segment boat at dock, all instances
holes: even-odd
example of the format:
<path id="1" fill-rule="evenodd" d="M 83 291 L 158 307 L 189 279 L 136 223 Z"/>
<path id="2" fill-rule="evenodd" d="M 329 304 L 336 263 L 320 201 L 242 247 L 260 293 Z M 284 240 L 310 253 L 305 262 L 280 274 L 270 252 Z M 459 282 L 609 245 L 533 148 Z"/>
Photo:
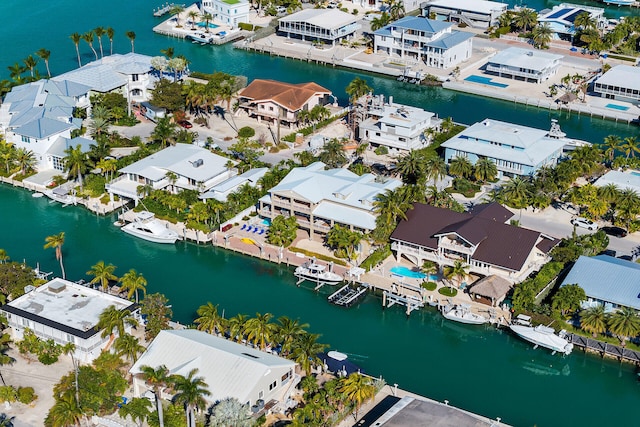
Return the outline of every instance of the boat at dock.
<path id="1" fill-rule="evenodd" d="M 565 339 L 566 331 L 562 330 L 559 334 L 556 334 L 554 329 L 550 327 L 542 325 L 534 326 L 536 327 L 513 323 L 509 328 L 517 335 L 521 338 L 534 344 L 534 348 L 541 346 L 549 349 L 554 352 L 559 352 L 567 355 L 571 353 L 574 345 Z"/>
<path id="2" fill-rule="evenodd" d="M 327 266 L 323 265 L 317 263 L 315 258 L 311 258 L 306 262 L 296 268 L 293 274 L 300 279 L 300 281 L 306 280 L 314 282 L 320 285 L 328 284 L 331 285 L 335 285 L 343 281 L 342 277 L 332 271 L 332 263 L 329 264 L 329 268 L 327 270 Z"/>
<path id="3" fill-rule="evenodd" d="M 136 212 L 134 221 L 120 228 L 125 232 L 139 238 L 156 243 L 171 244 L 175 243 L 180 237 L 177 232 L 169 229 L 158 220 L 153 213 L 146 211 Z"/>
<path id="4" fill-rule="evenodd" d="M 471 306 L 467 304 L 463 304 L 453 305 L 448 304 L 443 307 L 441 312 L 444 317 L 449 320 L 455 321 L 460 323 L 471 324 L 486 324 L 489 320 L 485 317 L 481 315 L 471 312 Z"/>

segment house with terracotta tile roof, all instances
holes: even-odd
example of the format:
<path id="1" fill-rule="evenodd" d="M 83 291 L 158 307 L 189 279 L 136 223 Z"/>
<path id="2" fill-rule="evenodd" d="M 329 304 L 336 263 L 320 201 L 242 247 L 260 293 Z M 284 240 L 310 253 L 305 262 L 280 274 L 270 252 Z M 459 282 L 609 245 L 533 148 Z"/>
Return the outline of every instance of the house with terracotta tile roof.
<path id="1" fill-rule="evenodd" d="M 279 119 L 282 124 L 290 125 L 298 121 L 297 115 L 300 111 L 313 109 L 316 105 L 326 105 L 332 102 L 333 98 L 330 90 L 312 82 L 295 84 L 263 79 L 255 79 L 238 94 L 240 106 L 249 116 L 257 118 L 259 122 L 263 120 L 272 121 L 275 125 Z"/>
<path id="2" fill-rule="evenodd" d="M 497 203 L 478 205 L 468 212 L 461 213 L 424 204 L 415 204 L 413 209 L 407 211 L 407 219 L 401 221 L 391 235 L 392 249 L 396 254 L 397 259 L 405 258 L 419 266 L 428 261 L 437 263 L 440 267 L 451 266 L 460 259 L 468 268 L 469 273 L 486 277 L 494 274 L 516 284 L 549 260 L 548 253 L 559 241 L 537 231 L 506 224 L 513 214 Z"/>

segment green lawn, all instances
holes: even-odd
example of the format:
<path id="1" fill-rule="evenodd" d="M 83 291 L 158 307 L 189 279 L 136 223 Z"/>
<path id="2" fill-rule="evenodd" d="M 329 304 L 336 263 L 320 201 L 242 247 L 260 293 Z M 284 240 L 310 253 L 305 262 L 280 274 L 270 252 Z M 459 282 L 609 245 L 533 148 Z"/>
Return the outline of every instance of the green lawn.
<path id="1" fill-rule="evenodd" d="M 223 0 L 224 3 L 231 5 L 240 3 L 240 0 Z"/>

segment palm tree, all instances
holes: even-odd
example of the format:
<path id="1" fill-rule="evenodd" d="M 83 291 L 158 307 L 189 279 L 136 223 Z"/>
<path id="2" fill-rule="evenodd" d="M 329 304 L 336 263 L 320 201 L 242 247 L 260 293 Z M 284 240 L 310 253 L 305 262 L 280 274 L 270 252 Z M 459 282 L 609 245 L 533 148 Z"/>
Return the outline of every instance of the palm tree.
<path id="1" fill-rule="evenodd" d="M 597 27 L 597 23 L 595 19 L 591 17 L 591 13 L 585 11 L 580 13 L 575 17 L 574 22 L 574 26 L 582 29 L 593 28 Z"/>
<path id="2" fill-rule="evenodd" d="M 466 157 L 458 156 L 451 160 L 449 167 L 449 173 L 454 176 L 465 178 L 470 177 L 473 171 L 473 166 L 469 160 Z"/>
<path id="3" fill-rule="evenodd" d="M 68 173 L 68 177 L 78 179 L 81 189 L 83 186 L 83 175 L 87 173 L 93 165 L 87 153 L 82 151 L 82 147 L 79 143 L 76 147 L 70 146 L 64 150 L 65 155 L 64 160 L 65 169 Z"/>
<path id="4" fill-rule="evenodd" d="M 294 343 L 298 337 L 306 332 L 305 330 L 310 326 L 307 323 L 301 324 L 298 319 L 293 319 L 283 316 L 278 319 L 275 336 L 282 347 L 282 351 L 284 355 L 289 354 Z"/>
<path id="5" fill-rule="evenodd" d="M 396 170 L 402 177 L 403 183 L 414 185 L 425 180 L 426 176 L 426 162 L 424 157 L 420 151 L 416 150 L 412 150 L 398 159 L 396 165 L 397 166 Z"/>
<path id="6" fill-rule="evenodd" d="M 28 55 L 23 61 L 26 68 L 30 70 L 30 74 L 31 78 L 34 78 L 34 70 L 37 64 L 37 61 L 32 55 Z"/>
<path id="7" fill-rule="evenodd" d="M 128 310 L 118 310 L 113 304 L 107 308 L 99 315 L 99 319 L 97 325 L 98 330 L 103 330 L 101 337 L 104 338 L 111 335 L 109 344 L 107 346 L 107 350 L 115 338 L 115 331 L 121 336 L 125 335 L 125 325 L 136 326 L 138 323 Z"/>
<path id="8" fill-rule="evenodd" d="M 347 400 L 355 403 L 355 411 L 354 418 L 357 420 L 359 410 L 363 402 L 374 397 L 376 392 L 375 387 L 372 383 L 371 379 L 359 373 L 351 373 L 348 377 L 341 380 L 339 391 L 344 394 Z"/>
<path id="9" fill-rule="evenodd" d="M 195 21 L 199 16 L 198 12 L 194 10 L 190 10 L 187 15 L 188 18 L 191 19 L 191 29 L 194 30 L 195 30 Z"/>
<path id="10" fill-rule="evenodd" d="M 329 346 L 325 344 L 321 344 L 317 342 L 320 336 L 319 334 L 304 333 L 298 336 L 298 337 L 292 346 L 291 359 L 300 365 L 301 369 L 305 371 L 306 375 L 311 375 L 312 365 L 317 365 L 322 363 L 322 361 L 318 356 L 318 354 L 325 350 Z"/>
<path id="11" fill-rule="evenodd" d="M 531 195 L 528 183 L 517 175 L 507 182 L 502 189 L 502 196 L 506 202 L 516 207 L 516 208 L 526 206 Z"/>
<path id="12" fill-rule="evenodd" d="M 163 409 L 162 405 L 161 396 L 162 389 L 170 382 L 170 374 L 168 369 L 165 365 L 161 365 L 154 369 L 153 367 L 145 365 L 140 368 L 142 378 L 152 387 L 156 403 L 156 410 L 158 414 L 159 424 L 160 427 L 164 427 Z"/>
<path id="13" fill-rule="evenodd" d="M 130 300 L 135 293 L 135 302 L 138 303 L 139 299 L 138 291 L 142 291 L 145 296 L 146 292 L 147 281 L 142 274 L 137 273 L 135 269 L 131 269 L 120 278 L 121 289 L 129 292 L 127 296 Z"/>
<path id="14" fill-rule="evenodd" d="M 130 417 L 132 421 L 138 422 L 139 427 L 143 427 L 144 423 L 147 419 L 150 414 L 149 406 L 151 406 L 151 402 L 145 398 L 132 398 L 127 404 L 120 407 L 118 411 L 118 415 L 122 418 Z"/>
<path id="15" fill-rule="evenodd" d="M 581 312 L 580 319 L 580 324 L 582 329 L 593 334 L 595 338 L 599 333 L 604 333 L 607 329 L 607 317 L 603 305 L 599 304 L 589 308 Z"/>
<path id="16" fill-rule="evenodd" d="M 476 161 L 474 168 L 474 175 L 477 181 L 485 182 L 491 180 L 495 178 L 497 174 L 497 167 L 495 163 L 489 158 L 484 157 Z"/>
<path id="17" fill-rule="evenodd" d="M 160 141 L 163 148 L 167 146 L 168 141 L 172 140 L 175 135 L 176 124 L 170 121 L 169 117 L 163 117 L 158 120 L 154 129 L 151 135 L 152 138 L 157 141 Z"/>
<path id="18" fill-rule="evenodd" d="M 552 40 L 553 31 L 547 22 L 543 24 L 536 26 L 533 30 L 532 38 L 534 43 L 534 47 L 541 49 L 547 48 L 548 43 Z"/>
<path id="19" fill-rule="evenodd" d="M 13 427 L 13 422 L 15 418 L 16 417 L 11 417 L 4 413 L 3 413 L 1 414 L 0 415 L 0 427 Z"/>
<path id="20" fill-rule="evenodd" d="M 58 398 L 53 406 L 48 412 L 46 425 L 50 425 L 52 427 L 80 426 L 84 415 L 83 411 L 79 408 L 72 393 L 66 392 L 59 398 Z"/>
<path id="21" fill-rule="evenodd" d="M 171 59 L 173 58 L 175 52 L 173 47 L 169 47 L 165 49 L 161 49 L 160 52 L 168 58 Z"/>
<path id="22" fill-rule="evenodd" d="M 514 19 L 514 23 L 517 28 L 523 29 L 524 32 L 527 32 L 528 28 L 533 26 L 537 21 L 537 13 L 535 10 L 527 8 L 521 8 L 516 14 Z"/>
<path id="23" fill-rule="evenodd" d="M 106 33 L 108 38 L 110 42 L 110 55 L 114 54 L 113 53 L 113 41 L 115 32 L 113 28 L 112 27 L 108 27 L 106 30 Z"/>
<path id="24" fill-rule="evenodd" d="M 270 313 L 260 314 L 262 313 L 256 313 L 256 317 L 250 319 L 246 322 L 245 331 L 248 340 L 251 341 L 262 350 L 264 350 L 266 346 L 274 336 L 276 331 L 276 325 L 270 322 L 274 315 Z"/>
<path id="25" fill-rule="evenodd" d="M 79 33 L 75 32 L 70 35 L 70 36 L 75 46 L 78 62 L 80 68 L 82 65 L 80 57 L 79 48 L 79 44 L 82 37 Z"/>
<path id="26" fill-rule="evenodd" d="M 113 274 L 116 268 L 116 266 L 112 264 L 105 265 L 104 261 L 100 261 L 92 266 L 90 270 L 86 272 L 86 274 L 94 277 L 89 283 L 94 284 L 100 283 L 103 291 L 106 291 L 110 281 L 117 281 L 118 277 Z"/>
<path id="27" fill-rule="evenodd" d="M 115 339 L 114 346 L 118 356 L 123 356 L 132 363 L 135 363 L 137 360 L 139 355 L 145 351 L 145 347 L 140 344 L 138 338 L 132 335 L 125 334 Z"/>
<path id="28" fill-rule="evenodd" d="M 337 138 L 333 138 L 324 145 L 321 152 L 318 157 L 320 161 L 324 163 L 330 168 L 338 168 L 342 166 L 347 163 L 347 158 L 344 151 L 344 146 Z"/>
<path id="29" fill-rule="evenodd" d="M 425 175 L 427 179 L 433 180 L 434 184 L 435 184 L 446 176 L 446 164 L 443 159 L 437 156 L 427 158 L 424 165 L 425 169 Z"/>
<path id="30" fill-rule="evenodd" d="M 626 137 L 620 147 L 624 152 L 628 159 L 630 154 L 632 158 L 635 158 L 635 153 L 640 153 L 640 147 L 638 144 L 636 137 Z"/>
<path id="31" fill-rule="evenodd" d="M 2 343 L 0 346 L 0 366 L 11 365 L 17 361 L 7 353 L 10 349 L 7 343 Z M 0 379 L 5 387 L 6 383 L 2 374 L 0 372 Z M 5 334 L 3 334 L 3 339 L 8 339 L 8 336 Z"/>
<path id="32" fill-rule="evenodd" d="M 93 46 L 94 36 L 94 35 L 93 31 L 88 31 L 90 32 L 85 33 L 81 36 L 84 41 L 88 44 L 95 56 L 95 59 L 98 60 L 98 56 L 97 52 Z"/>
<path id="33" fill-rule="evenodd" d="M 131 51 L 133 54 L 134 50 L 134 42 L 136 37 L 136 33 L 133 31 L 128 31 L 125 33 L 127 38 L 130 40 L 131 46 Z"/>
<path id="34" fill-rule="evenodd" d="M 207 304 L 200 306 L 197 310 L 198 318 L 193 322 L 198 325 L 196 329 L 212 334 L 219 334 L 224 332 L 226 325 L 225 319 L 218 313 L 218 305 L 215 305 L 208 301 Z"/>
<path id="35" fill-rule="evenodd" d="M 398 189 L 394 190 L 387 190 L 383 193 L 379 194 L 373 204 L 374 211 L 383 222 L 391 224 L 394 228 L 399 218 L 400 219 L 407 220 L 406 211 L 413 207 L 407 200 L 402 197 L 402 192 Z"/>
<path id="36" fill-rule="evenodd" d="M 227 323 L 228 331 L 231 339 L 239 342 L 243 339 L 245 331 L 245 327 L 248 320 L 248 316 L 243 314 L 238 314 L 230 318 Z"/>
<path id="37" fill-rule="evenodd" d="M 228 397 L 215 404 L 211 409 L 209 422 L 212 427 L 225 427 L 229 426 L 238 427 L 250 427 L 254 424 L 248 404 L 243 404 L 236 398 Z"/>
<path id="38" fill-rule="evenodd" d="M 371 22 L 370 26 L 372 31 L 376 31 L 383 28 L 388 25 L 392 20 L 391 16 L 387 12 L 383 12 L 383 13 L 374 18 Z"/>
<path id="39" fill-rule="evenodd" d="M 23 147 L 19 147 L 15 152 L 14 158 L 16 163 L 20 168 L 22 176 L 24 175 L 29 171 L 33 170 L 37 164 L 37 160 L 34 152 Z"/>
<path id="40" fill-rule="evenodd" d="M 404 3 L 402 0 L 392 1 L 389 7 L 389 12 L 393 21 L 397 20 L 403 17 L 405 13 Z"/>
<path id="41" fill-rule="evenodd" d="M 36 53 L 36 55 L 42 59 L 45 63 L 46 68 L 48 77 L 50 78 L 51 74 L 49 66 L 49 61 L 51 53 L 51 51 L 44 48 L 40 48 Z"/>
<path id="42" fill-rule="evenodd" d="M 0 249 L 0 264 L 3 264 L 7 262 L 10 258 L 7 253 L 5 249 Z"/>
<path id="43" fill-rule="evenodd" d="M 637 336 L 640 331 L 640 318 L 636 310 L 628 307 L 624 307 L 612 314 L 609 318 L 609 330 L 621 340 L 622 345 L 624 345 L 627 339 Z"/>
<path id="44" fill-rule="evenodd" d="M 22 83 L 23 81 L 22 74 L 25 70 L 26 71 L 24 66 L 16 62 L 14 65 L 6 67 L 10 71 L 10 76 L 14 82 L 18 83 Z"/>
<path id="45" fill-rule="evenodd" d="M 201 19 L 205 21 L 205 32 L 208 33 L 209 31 L 209 22 L 213 20 L 213 16 L 210 13 L 206 12 L 201 17 Z"/>
<path id="46" fill-rule="evenodd" d="M 617 135 L 610 135 L 604 138 L 604 145 L 605 149 L 604 154 L 609 159 L 609 163 L 613 162 L 615 156 L 615 152 L 621 150 L 622 143 L 622 139 Z"/>
<path id="47" fill-rule="evenodd" d="M 98 40 L 100 52 L 100 58 L 104 57 L 103 49 L 102 38 L 105 33 L 105 29 L 103 27 L 97 26 L 93 31 Z"/>
<path id="48" fill-rule="evenodd" d="M 63 263 L 63 256 L 62 247 L 65 241 L 65 232 L 61 232 L 55 235 L 47 236 L 45 239 L 46 242 L 43 249 L 54 248 L 55 250 L 55 255 L 57 260 L 59 260 L 63 279 L 66 279 L 66 276 Z"/>
<path id="49" fill-rule="evenodd" d="M 359 115 L 357 109 L 358 104 L 357 102 L 360 98 L 369 93 L 372 92 L 372 88 L 367 84 L 366 80 L 359 77 L 357 77 L 351 81 L 346 88 L 345 91 L 349 96 L 350 109 L 350 120 L 352 128 L 351 131 L 354 136 Z"/>
<path id="50" fill-rule="evenodd" d="M 173 399 L 175 403 L 184 405 L 186 411 L 187 427 L 196 427 L 194 411 L 205 409 L 208 404 L 204 397 L 211 395 L 207 388 L 208 386 L 202 377 L 194 377 L 198 372 L 197 368 L 190 371 L 186 377 L 177 375 L 172 377 L 173 388 L 176 392 Z"/>
<path id="51" fill-rule="evenodd" d="M 179 22 L 179 15 L 185 10 L 184 6 L 175 4 L 171 7 L 169 11 L 169 14 L 173 16 L 175 15 L 176 25 L 176 27 L 181 27 L 180 23 Z"/>
<path id="52" fill-rule="evenodd" d="M 461 287 L 463 280 L 467 277 L 468 273 L 469 266 L 464 263 L 464 262 L 460 260 L 456 260 L 452 266 L 445 266 L 443 269 L 443 273 L 444 277 L 450 281 L 454 278 L 456 278 L 458 282 L 458 287 Z"/>
<path id="53" fill-rule="evenodd" d="M 614 202 L 618 199 L 619 195 L 619 191 L 616 185 L 611 183 L 597 188 L 597 194 L 598 198 L 608 203 Z"/>

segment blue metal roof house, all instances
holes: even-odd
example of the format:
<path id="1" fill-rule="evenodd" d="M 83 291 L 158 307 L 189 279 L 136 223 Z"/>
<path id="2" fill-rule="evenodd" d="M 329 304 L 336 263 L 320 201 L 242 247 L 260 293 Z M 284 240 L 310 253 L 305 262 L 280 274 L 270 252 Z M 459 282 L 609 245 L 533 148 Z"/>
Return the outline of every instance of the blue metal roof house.
<path id="1" fill-rule="evenodd" d="M 623 307 L 628 307 L 640 311 L 640 265 L 634 262 L 624 260 L 605 255 L 600 255 L 592 257 L 580 256 L 561 285 L 576 284 L 583 288 L 587 296 L 587 300 L 582 305 L 584 309 L 600 304 L 605 306 L 605 311 L 610 312 Z"/>

